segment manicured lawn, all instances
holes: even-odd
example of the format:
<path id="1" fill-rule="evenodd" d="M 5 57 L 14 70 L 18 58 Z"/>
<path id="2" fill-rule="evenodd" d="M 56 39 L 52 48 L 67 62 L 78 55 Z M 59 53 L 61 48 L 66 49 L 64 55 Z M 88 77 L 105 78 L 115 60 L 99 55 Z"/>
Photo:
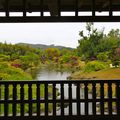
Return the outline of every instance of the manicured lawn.
<path id="1" fill-rule="evenodd" d="M 120 68 L 110 68 L 112 69 L 107 69 L 99 71 L 87 73 L 83 72 L 77 72 L 72 75 L 72 79 L 76 79 L 78 80 L 82 79 L 82 80 L 86 79 L 95 80 L 95 79 L 104 80 L 119 79 L 120 79 Z M 108 93 L 109 89 L 107 84 L 104 84 L 104 97 L 108 97 Z M 112 96 L 115 97 L 116 95 L 116 85 L 114 84 L 112 84 Z M 100 85 L 98 84 L 97 83 L 96 88 L 97 97 L 100 97 Z M 90 84 L 88 87 L 89 92 L 92 92 L 92 87 Z M 105 103 L 104 102 L 106 110 L 108 111 L 108 105 L 109 104 Z M 116 107 L 116 106 L 115 102 L 111 103 L 113 104 L 113 111 L 115 111 L 114 107 Z M 99 106 L 97 111 L 101 110 L 100 109 Z"/>
<path id="2" fill-rule="evenodd" d="M 99 71 L 94 71 L 89 73 L 85 72 L 87 73 L 80 71 L 82 72 L 77 72 L 75 73 L 71 76 L 73 80 L 74 79 L 93 79 L 91 80 L 96 79 L 102 79 L 100 80 L 107 79 L 120 79 L 120 68 L 110 68 L 112 69 L 107 69 Z"/>

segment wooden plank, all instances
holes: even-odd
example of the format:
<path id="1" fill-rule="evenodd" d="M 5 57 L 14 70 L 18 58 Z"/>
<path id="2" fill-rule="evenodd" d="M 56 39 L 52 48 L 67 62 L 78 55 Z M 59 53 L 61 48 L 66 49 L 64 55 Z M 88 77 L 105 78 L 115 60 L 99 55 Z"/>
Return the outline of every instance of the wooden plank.
<path id="1" fill-rule="evenodd" d="M 40 6 L 41 12 L 40 10 L 41 14 L 41 17 L 43 17 L 43 3 L 44 5 L 43 0 L 40 0 Z"/>
<path id="2" fill-rule="evenodd" d="M 112 14 L 112 0 L 109 0 L 109 16 L 112 16 L 113 12 Z"/>
<path id="3" fill-rule="evenodd" d="M 80 84 L 77 84 L 76 96 L 77 98 L 77 115 L 79 116 L 81 112 L 81 108 L 80 104 L 81 106 L 80 101 Z"/>
<path id="4" fill-rule="evenodd" d="M 58 15 L 60 18 L 61 14 L 61 0 L 58 0 Z"/>
<path id="5" fill-rule="evenodd" d="M 70 86 L 68 86 L 69 88 L 69 116 L 72 116 L 72 84 L 71 83 L 67 84 Z"/>
<path id="6" fill-rule="evenodd" d="M 50 22 L 48 23 L 56 22 L 60 23 L 65 22 L 120 22 L 120 16 L 111 16 L 113 17 L 105 16 L 94 16 L 96 17 L 88 16 L 90 17 L 86 16 L 80 16 L 76 17 L 72 16 L 74 17 L 70 16 L 54 17 L 49 17 L 45 16 L 47 17 L 23 17 L 25 18 L 21 17 L 8 17 L 10 18 L 4 17 L 0 17 L 0 23 L 35 23 L 39 22 L 44 23 Z"/>
<path id="7" fill-rule="evenodd" d="M 56 84 L 53 84 L 53 116 L 56 116 Z"/>
<path id="8" fill-rule="evenodd" d="M 20 91 L 20 99 L 21 101 L 20 105 L 21 109 L 20 107 L 21 112 L 20 110 L 21 116 L 24 116 L 24 84 L 20 84 L 20 88 L 21 86 Z"/>
<path id="9" fill-rule="evenodd" d="M 26 6 L 27 2 L 26 4 L 27 0 L 23 0 L 23 17 L 26 17 Z"/>
<path id="10" fill-rule="evenodd" d="M 50 13 L 51 16 L 58 16 L 58 8 L 57 4 L 58 0 L 47 0 L 46 3 L 48 3 L 48 6 Z"/>
<path id="11" fill-rule="evenodd" d="M 112 115 L 112 84 L 110 82 L 108 85 L 108 99 L 109 97 L 108 106 L 109 115 Z"/>
<path id="12" fill-rule="evenodd" d="M 104 100 L 103 102 L 104 98 L 104 83 L 101 83 L 100 86 L 100 96 L 101 98 L 100 107 L 101 114 L 103 117 L 104 113 Z"/>
<path id="13" fill-rule="evenodd" d="M 15 118 L 16 114 L 16 102 L 15 102 L 17 98 L 17 90 L 16 86 L 17 88 L 16 84 L 13 84 L 13 102 L 15 103 L 12 104 L 13 106 L 12 105 L 13 109 L 12 107 L 13 111 L 13 115 Z"/>
<path id="14" fill-rule="evenodd" d="M 75 0 L 75 16 L 78 17 L 78 0 Z"/>
<path id="15" fill-rule="evenodd" d="M 2 84 L 0 82 L 0 102 L 2 98 L 2 91 L 3 87 L 2 89 Z M 2 113 L 2 108 L 1 105 L 3 104 L 0 104 L 0 116 Z"/>
<path id="16" fill-rule="evenodd" d="M 84 89 L 85 101 L 85 115 L 88 115 L 88 109 L 89 111 L 88 104 L 88 83 L 85 83 L 84 86 L 85 86 Z"/>
<path id="17" fill-rule="evenodd" d="M 107 115 L 108 116 L 99 116 L 101 115 L 97 116 L 89 115 L 91 116 L 86 116 L 82 115 L 84 116 L 63 116 L 65 117 L 60 116 L 52 117 L 54 116 L 49 116 L 47 117 L 43 116 L 39 117 L 35 116 L 29 117 L 28 116 L 22 117 L 18 116 L 14 118 L 15 117 L 3 117 L 5 118 L 1 117 L 3 118 L 0 117 L 0 120 L 12 120 L 16 119 L 21 120 L 29 120 L 27 119 L 32 120 L 119 120 L 120 118 L 117 116 L 111 116 L 111 117 Z"/>
<path id="18" fill-rule="evenodd" d="M 28 84 L 28 94 L 29 106 L 29 115 L 31 118 L 32 114 L 32 101 L 31 103 L 32 97 L 32 84 Z"/>
<path id="19" fill-rule="evenodd" d="M 9 90 L 8 86 L 9 88 L 9 84 L 5 84 L 5 96 L 4 100 L 5 98 L 4 107 L 4 115 L 5 117 L 8 116 L 8 101 L 7 103 L 8 100 L 9 92 L 8 88 Z"/>
<path id="20" fill-rule="evenodd" d="M 94 18 L 95 14 L 95 6 L 96 0 L 92 0 L 92 15 Z"/>
<path id="21" fill-rule="evenodd" d="M 61 88 L 61 93 L 60 91 L 61 95 L 61 116 L 64 116 L 64 83 L 63 82 L 60 84 Z"/>
<path id="22" fill-rule="evenodd" d="M 9 17 L 9 0 L 5 0 L 5 6 L 6 12 L 5 10 L 6 17 Z"/>
<path id="23" fill-rule="evenodd" d="M 116 83 L 116 94 L 117 100 L 116 104 L 117 108 L 117 115 L 120 116 L 120 84 L 118 83 Z"/>
<path id="24" fill-rule="evenodd" d="M 92 107 L 93 113 L 93 115 L 96 115 L 96 83 L 93 83 L 92 85 L 92 89 L 93 101 L 94 99 Z"/>
<path id="25" fill-rule="evenodd" d="M 37 92 L 36 90 L 37 98 L 37 116 L 40 116 L 40 84 L 37 84 Z"/>
<path id="26" fill-rule="evenodd" d="M 45 116 L 48 116 L 48 104 L 49 106 L 48 101 L 48 83 L 45 83 Z"/>

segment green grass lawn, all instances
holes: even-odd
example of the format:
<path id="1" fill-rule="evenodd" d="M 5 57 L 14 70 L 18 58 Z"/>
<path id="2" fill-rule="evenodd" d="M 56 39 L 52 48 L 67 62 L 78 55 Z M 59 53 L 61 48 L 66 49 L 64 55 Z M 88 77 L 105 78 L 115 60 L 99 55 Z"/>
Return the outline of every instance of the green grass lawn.
<path id="1" fill-rule="evenodd" d="M 98 71 L 88 72 L 90 73 L 79 71 L 81 72 L 77 72 L 73 74 L 72 74 L 71 78 L 72 76 L 72 79 L 81 80 L 82 78 L 82 80 L 86 79 L 93 80 L 97 79 L 102 80 L 109 80 L 116 79 L 120 79 L 120 68 L 109 68 L 111 69 L 106 69 Z M 108 93 L 109 89 L 107 84 L 104 84 L 104 96 L 107 97 L 108 95 Z M 112 95 L 113 97 L 116 96 L 116 85 L 114 84 L 112 84 Z M 97 97 L 100 97 L 100 85 L 98 84 L 97 83 L 96 88 Z M 89 92 L 92 92 L 92 86 L 90 85 L 88 85 L 88 88 Z M 108 103 L 104 103 L 105 105 L 105 110 L 108 111 Z M 116 107 L 116 103 L 114 102 L 112 102 L 113 106 L 113 108 Z M 100 109 L 100 108 L 99 106 L 97 111 L 101 110 Z M 114 108 L 113 111 L 115 111 Z"/>
<path id="2" fill-rule="evenodd" d="M 120 79 L 120 68 L 110 68 L 112 69 L 107 69 L 99 71 L 89 72 L 91 73 L 83 72 L 77 72 L 72 75 L 72 79 L 80 80 L 83 79 L 81 80 L 88 79 L 93 80 L 97 79 L 102 80 L 109 80 L 116 79 Z M 106 83 L 104 86 L 105 96 L 107 96 L 108 92 L 108 86 Z M 112 93 L 114 97 L 115 95 L 115 91 L 116 93 L 115 88 L 116 87 L 115 84 L 112 84 Z M 96 87 L 97 91 L 97 95 L 100 96 L 100 86 L 98 83 Z M 90 92 L 92 90 L 92 86 L 90 85 L 88 87 Z"/>
<path id="3" fill-rule="evenodd" d="M 72 79 L 79 79 L 77 80 L 82 79 L 93 79 L 91 80 L 98 79 L 102 79 L 100 80 L 107 79 L 120 79 L 120 68 L 109 68 L 111 69 L 107 69 L 98 71 L 88 72 L 90 73 L 79 71 L 81 72 L 75 72 L 75 73 L 71 75 Z"/>

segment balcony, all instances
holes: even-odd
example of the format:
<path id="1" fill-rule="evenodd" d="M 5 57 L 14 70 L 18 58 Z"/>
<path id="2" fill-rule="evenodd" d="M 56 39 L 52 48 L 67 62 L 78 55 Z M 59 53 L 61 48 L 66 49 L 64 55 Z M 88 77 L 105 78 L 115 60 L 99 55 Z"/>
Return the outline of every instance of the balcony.
<path id="1" fill-rule="evenodd" d="M 66 119 L 84 120 L 82 119 L 90 120 L 94 119 L 99 120 L 115 119 L 116 120 L 120 118 L 120 80 L 93 80 L 95 81 L 89 80 L 76 81 L 71 80 L 73 81 L 0 81 L 0 120 L 4 120 L 23 119 L 23 120 L 30 119 L 40 120 L 53 119 L 63 119 L 68 120 Z M 44 87 L 44 92 L 41 92 L 41 86 Z M 49 86 L 50 88 L 52 90 L 49 90 Z M 51 91 L 51 94 L 48 92 Z"/>

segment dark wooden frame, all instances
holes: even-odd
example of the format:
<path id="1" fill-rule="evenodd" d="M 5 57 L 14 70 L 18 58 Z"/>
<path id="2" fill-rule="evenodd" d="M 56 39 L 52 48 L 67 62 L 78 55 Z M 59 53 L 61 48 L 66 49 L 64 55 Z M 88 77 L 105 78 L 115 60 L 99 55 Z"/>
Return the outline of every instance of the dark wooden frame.
<path id="1" fill-rule="evenodd" d="M 82 6 L 80 9 L 78 6 L 78 2 L 79 4 L 80 0 L 75 0 L 75 4 L 74 4 L 70 6 L 61 6 L 61 0 L 57 0 L 57 11 L 56 15 L 52 15 L 48 17 L 44 16 L 44 14 L 43 13 L 47 11 L 51 13 L 51 11 L 47 8 L 49 7 L 44 6 L 44 0 L 40 0 L 40 5 L 36 6 L 33 6 L 29 8 L 25 7 L 27 6 L 27 0 L 21 0 L 23 1 L 23 5 L 21 6 L 13 6 L 15 7 L 9 6 L 9 4 L 10 0 L 5 0 L 4 7 L 3 9 L 0 9 L 0 12 L 5 12 L 6 15 L 4 17 L 0 17 L 0 23 L 12 23 L 29 22 L 119 22 L 120 20 L 120 15 L 116 16 L 113 16 L 113 12 L 116 11 L 120 11 L 120 6 L 119 8 L 120 1 L 118 1 L 118 5 L 113 5 L 113 0 L 106 0 L 106 2 L 101 5 L 96 5 L 97 0 L 90 0 L 91 2 L 91 4 L 87 6 Z M 23 12 L 23 16 L 21 17 L 13 17 L 8 14 L 11 12 Z M 40 12 L 41 15 L 40 16 L 28 17 L 26 14 L 26 12 Z M 61 16 L 61 13 L 62 11 L 67 12 L 75 12 L 75 16 Z M 96 16 L 96 14 L 95 14 L 97 11 L 102 12 L 107 11 L 105 12 L 109 12 L 109 15 L 107 16 Z M 92 12 L 92 16 L 86 16 L 88 15 L 83 16 L 79 16 L 78 13 L 79 12 Z"/>
<path id="2" fill-rule="evenodd" d="M 69 120 L 67 119 L 85 120 L 83 119 L 90 120 L 94 119 L 97 120 L 101 120 L 101 119 L 105 120 L 109 119 L 118 120 L 120 119 L 120 80 L 86 80 L 78 81 L 74 80 L 70 81 L 66 80 L 68 81 L 0 81 L 0 89 L 1 91 L 3 85 L 4 87 L 5 94 L 4 99 L 2 97 L 0 100 L 0 105 L 3 104 L 4 106 L 4 116 L 0 116 L 0 120 L 7 120 L 18 119 L 22 120 L 31 119 L 41 120 L 52 119 L 59 120 L 57 119 Z M 40 85 L 43 84 L 45 88 L 45 97 L 44 99 L 40 99 Z M 59 84 L 61 89 L 60 88 L 61 97 L 58 99 L 56 99 L 56 85 Z M 45 107 L 45 115 L 41 117 L 40 110 L 40 103 L 44 103 Z M 51 117 L 48 113 L 48 106 L 49 102 L 53 104 L 53 113 Z M 61 114 L 60 116 L 56 114 L 56 103 L 60 103 L 61 105 Z M 52 91 L 53 89 L 52 95 L 53 95 L 52 99 L 49 99 L 48 94 L 48 86 L 52 84 Z M 64 112 L 64 105 L 65 103 L 69 103 L 69 115 L 65 115 Z M 68 84 L 68 93 L 69 97 L 68 98 L 64 98 L 64 85 Z M 28 98 L 27 101 L 24 97 L 24 85 L 28 85 Z M 36 85 L 36 99 L 33 99 L 32 92 L 32 85 Z M 29 112 L 28 110 L 29 115 L 25 117 L 25 114 L 24 107 L 26 103 L 29 104 Z M 37 109 L 36 117 L 32 112 L 32 106 L 33 102 L 37 104 L 36 111 Z M 75 115 L 72 114 L 72 103 L 76 103 L 77 114 Z M 8 99 L 9 91 L 9 86 L 12 85 L 13 87 L 12 99 Z M 21 108 L 20 112 L 20 116 L 17 116 L 16 111 L 16 104 L 20 104 Z M 73 83 L 76 87 L 76 92 L 73 94 L 76 94 L 76 98 L 72 98 L 72 87 Z M 84 85 L 84 98 L 80 98 L 80 87 Z M 8 116 L 8 104 L 12 104 L 12 116 Z M 101 85 L 100 86 L 100 96 L 99 98 L 97 97 L 96 88 L 97 84 Z M 104 92 L 104 87 L 105 83 L 108 87 L 108 97 L 105 97 Z M 85 104 L 85 113 L 83 116 L 81 113 L 81 106 L 80 108 L 81 103 Z M 17 85 L 20 85 L 21 89 L 20 90 L 20 99 L 17 99 Z M 106 116 L 104 109 L 104 103 L 107 102 L 108 104 L 108 113 Z M 92 114 L 91 116 L 88 112 L 89 107 L 88 103 L 92 103 Z M 113 106 L 112 103 L 115 102 L 116 104 L 116 114 L 113 114 L 112 110 Z M 89 92 L 88 85 L 92 85 L 91 94 L 92 94 L 92 98 L 88 97 Z M 97 108 L 96 103 L 99 102 L 100 106 L 100 114 L 97 114 L 96 110 Z M 112 85 L 115 85 L 115 96 L 113 96 L 112 91 L 113 90 Z"/>
<path id="3" fill-rule="evenodd" d="M 4 103 L 4 116 L 0 116 L 0 120 L 11 120 L 15 119 L 22 120 L 27 120 L 27 119 L 31 120 L 35 119 L 36 120 L 45 120 L 49 119 L 53 120 L 62 120 L 60 119 L 67 120 L 71 119 L 74 120 L 85 120 L 83 119 L 90 120 L 106 120 L 110 119 L 115 120 L 119 120 L 120 118 L 120 80 L 85 80 L 83 81 L 20 81 L 0 81 L 0 105 Z M 41 0 L 40 5 L 39 5 L 35 7 L 31 7 L 31 9 L 27 9 L 26 4 L 27 0 L 23 0 L 23 5 L 20 7 L 14 6 L 14 8 L 10 7 L 9 4 L 9 0 L 5 0 L 4 7 L 3 9 L 0 9 L 0 12 L 5 12 L 5 16 L 4 17 L 0 17 L 0 23 L 13 23 L 44 22 L 120 22 L 120 16 L 113 16 L 113 12 L 116 11 L 120 11 L 119 1 L 118 0 L 118 5 L 113 5 L 113 0 L 106 0 L 105 5 L 107 1 L 108 2 L 107 7 L 103 7 L 107 5 L 97 6 L 96 5 L 96 0 L 91 0 L 92 5 L 84 6 L 80 9 L 79 10 L 78 5 L 79 0 L 75 0 L 75 6 L 61 6 L 61 0 L 58 0 L 58 10 L 57 8 L 58 14 L 54 16 L 45 17 L 43 13 L 47 11 L 49 11 L 50 10 L 43 5 L 44 0 Z M 44 84 L 45 88 L 45 99 L 43 100 L 40 99 L 40 84 Z M 51 100 L 48 99 L 48 85 L 52 83 L 53 89 L 53 99 Z M 32 88 L 31 88 L 34 83 L 36 85 L 37 93 L 37 99 L 33 100 L 33 99 L 31 95 L 32 91 Z M 64 85 L 68 83 L 69 89 L 69 99 L 64 99 Z M 56 84 L 60 84 L 61 88 L 61 98 L 57 100 L 56 97 Z M 84 84 L 85 88 L 84 93 L 85 91 L 85 99 L 80 99 L 80 84 Z M 29 95 L 29 99 L 27 100 L 24 99 L 24 86 L 26 83 L 29 87 L 28 93 Z M 61 103 L 61 116 L 57 116 L 56 113 L 56 102 Z M 11 12 L 23 12 L 23 16 L 21 17 L 12 17 L 8 14 Z M 76 99 L 72 99 L 72 89 L 71 85 L 74 84 L 77 86 L 76 95 Z M 44 103 L 45 105 L 45 116 L 40 116 L 40 104 L 38 103 Z M 95 13 L 97 11 L 105 11 L 109 12 L 109 16 L 96 16 Z M 65 102 L 69 103 L 69 115 L 67 116 L 64 115 L 64 103 L 67 103 Z M 26 12 L 30 12 L 40 12 L 40 16 L 30 17 L 26 16 Z M 61 11 L 74 12 L 75 12 L 75 16 L 61 16 Z M 96 84 L 100 84 L 100 94 L 101 92 L 100 99 L 96 99 Z M 9 85 L 13 85 L 13 99 L 11 100 L 8 99 L 9 91 Z M 88 87 L 86 87 L 90 84 L 92 84 L 92 95 L 93 95 L 92 99 L 88 99 Z M 38 104 L 37 105 L 37 115 L 33 117 L 32 110 L 32 105 L 30 105 L 34 103 Z M 48 103 L 52 103 L 53 105 L 53 115 L 51 116 L 48 115 Z M 72 115 L 72 104 L 74 101 L 77 105 L 77 115 Z M 80 112 L 80 104 L 81 102 L 85 103 L 85 115 L 81 115 Z M 92 102 L 93 112 L 92 116 L 88 114 L 88 102 Z M 96 102 L 100 102 L 101 107 L 100 112 L 101 110 L 101 114 L 99 115 L 96 114 Z M 25 103 L 29 103 L 29 116 L 24 116 L 25 113 L 24 108 Z M 108 102 L 109 114 L 107 115 L 104 114 L 104 102 Z M 104 98 L 104 84 L 108 84 L 108 98 Z M 79 17 L 78 12 L 92 12 L 92 16 L 80 16 Z M 13 107 L 12 116 L 8 116 L 8 104 L 11 103 Z M 20 114 L 21 112 L 20 116 L 16 116 L 16 104 L 19 103 L 21 107 Z M 112 89 L 111 85 L 113 84 L 117 85 L 116 86 L 116 95 L 114 99 L 112 96 Z M 116 102 L 116 106 L 117 114 L 115 115 L 112 114 L 112 102 Z M 17 93 L 16 88 L 17 84 L 21 86 L 20 93 L 20 100 L 17 100 Z M 5 95 L 3 100 L 1 97 L 1 92 L 2 86 L 6 87 L 5 88 Z"/>

